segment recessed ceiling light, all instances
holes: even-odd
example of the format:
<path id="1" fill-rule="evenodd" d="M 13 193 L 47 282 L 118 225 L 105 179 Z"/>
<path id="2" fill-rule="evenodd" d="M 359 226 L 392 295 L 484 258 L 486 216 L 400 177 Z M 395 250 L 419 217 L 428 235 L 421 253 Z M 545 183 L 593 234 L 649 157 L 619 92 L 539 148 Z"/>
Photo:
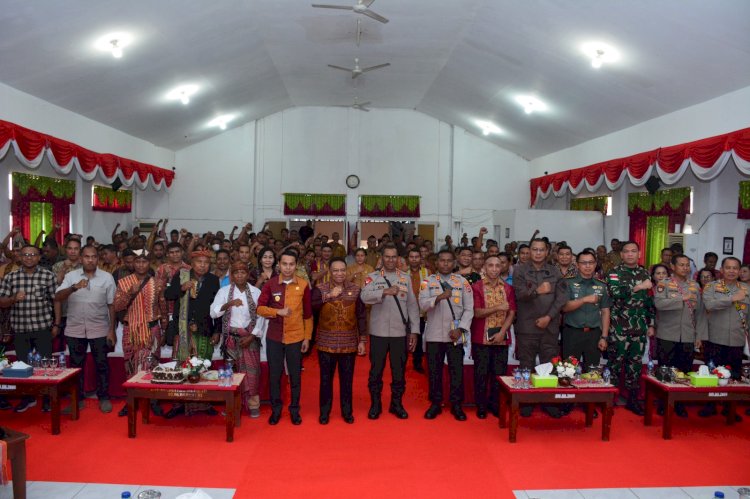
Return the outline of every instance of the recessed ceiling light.
<path id="1" fill-rule="evenodd" d="M 222 115 L 215 118 L 211 120 L 208 124 L 209 127 L 218 127 L 222 130 L 225 130 L 227 128 L 227 124 L 234 119 L 236 116 L 232 114 L 228 114 L 226 115 Z"/>
<path id="2" fill-rule="evenodd" d="M 523 107 L 526 114 L 530 114 L 534 112 L 541 111 L 546 111 L 548 108 L 547 104 L 542 101 L 538 98 L 532 95 L 518 95 L 514 98 L 517 103 Z"/>
<path id="3" fill-rule="evenodd" d="M 133 42 L 133 37 L 130 33 L 122 32 L 117 32 L 113 33 L 110 33 L 99 38 L 95 43 L 95 47 L 99 50 L 111 53 L 114 58 L 121 58 L 123 55 L 123 49 L 128 46 Z"/>
<path id="4" fill-rule="evenodd" d="M 475 124 L 481 129 L 484 136 L 487 136 L 491 134 L 502 134 L 503 130 L 493 123 L 489 121 L 479 120 Z"/>
<path id="5" fill-rule="evenodd" d="M 180 100 L 182 104 L 186 105 L 190 102 L 190 97 L 195 94 L 199 90 L 199 86 L 195 84 L 187 84 L 176 87 L 166 94 L 166 98 L 170 100 Z"/>
<path id="6" fill-rule="evenodd" d="M 612 63 L 618 61 L 620 58 L 620 53 L 613 47 L 607 44 L 600 42 L 589 42 L 581 45 L 581 50 L 585 55 L 591 59 L 591 66 L 596 69 L 598 69 L 605 63 Z"/>

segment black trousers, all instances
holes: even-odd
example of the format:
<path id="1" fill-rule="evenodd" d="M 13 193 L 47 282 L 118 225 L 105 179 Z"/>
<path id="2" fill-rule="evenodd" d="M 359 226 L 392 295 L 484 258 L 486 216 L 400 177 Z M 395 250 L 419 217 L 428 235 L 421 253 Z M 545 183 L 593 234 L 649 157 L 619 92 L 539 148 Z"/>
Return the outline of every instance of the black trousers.
<path id="1" fill-rule="evenodd" d="M 472 343 L 472 352 L 474 360 L 474 395 L 476 404 L 478 408 L 499 408 L 499 383 L 497 376 L 505 375 L 507 370 L 508 358 L 508 347 L 497 345 L 487 345 Z M 488 397 L 488 383 L 489 385 L 489 400 Z"/>
<path id="2" fill-rule="evenodd" d="M 342 416 L 348 416 L 352 415 L 352 391 L 354 370 L 356 353 L 331 353 L 318 350 L 318 354 L 320 369 L 320 390 L 319 397 L 320 413 L 327 416 L 331 411 L 333 399 L 333 380 L 338 365 L 340 403 Z"/>
<path id="3" fill-rule="evenodd" d="M 386 356 L 389 356 L 392 380 L 391 387 L 391 399 L 400 401 L 405 391 L 405 384 L 404 373 L 406 361 L 407 351 L 406 337 L 388 337 L 370 336 L 370 360 L 371 364 L 368 382 L 368 387 L 371 395 L 378 397 L 382 394 L 383 382 L 382 378 L 386 360 Z"/>
<path id="4" fill-rule="evenodd" d="M 463 373 L 463 362 L 464 350 L 462 345 L 455 345 L 450 342 L 427 342 L 427 355 L 429 390 L 429 398 L 432 404 L 440 404 L 443 400 L 443 369 L 444 361 L 447 355 L 450 380 L 450 390 L 449 399 L 452 404 L 460 404 L 463 400 L 464 396 Z"/>
<path id="5" fill-rule="evenodd" d="M 533 369 L 536 365 L 536 357 L 538 354 L 540 363 L 550 362 L 552 358 L 558 355 L 560 350 L 557 338 L 557 333 L 553 334 L 546 330 L 529 334 L 519 334 L 517 328 L 516 333 L 516 357 L 518 358 L 521 368 Z"/>
<path id="6" fill-rule="evenodd" d="M 28 354 L 34 347 L 42 357 L 50 358 L 52 355 L 52 335 L 49 329 L 24 332 L 16 332 L 14 338 L 14 343 L 17 359 L 27 363 Z"/>
<path id="7" fill-rule="evenodd" d="M 301 389 L 301 351 L 302 341 L 290 344 L 286 344 L 272 340 L 267 339 L 267 358 L 269 370 L 269 387 L 272 409 L 275 413 L 282 410 L 281 388 L 280 384 L 285 360 L 287 366 L 290 386 L 291 390 L 291 399 L 289 407 L 289 413 L 298 414 L 300 409 L 299 405 Z"/>
<path id="8" fill-rule="evenodd" d="M 572 356 L 576 357 L 581 363 L 582 368 L 586 373 L 589 369 L 589 366 L 599 366 L 601 358 L 601 352 L 598 348 L 598 342 L 601 336 L 601 328 L 593 328 L 588 331 L 579 328 L 575 328 L 565 325 L 562 331 L 562 356 L 565 358 Z"/>
<path id="9" fill-rule="evenodd" d="M 84 393 L 83 389 L 87 346 L 91 346 L 97 377 L 97 397 L 101 400 L 105 400 L 109 399 L 109 366 L 107 356 L 107 350 L 106 337 L 95 338 L 91 339 L 84 338 L 66 337 L 67 342 L 70 354 L 70 361 L 71 367 L 81 368 L 82 372 L 79 378 L 79 397 L 81 401 L 84 397 Z"/>
<path id="10" fill-rule="evenodd" d="M 741 346 L 734 347 L 708 342 L 704 342 L 704 359 L 707 365 L 711 360 L 716 365 L 726 365 L 730 366 L 733 379 L 740 380 L 741 374 L 743 347 Z"/>
<path id="11" fill-rule="evenodd" d="M 692 370 L 694 355 L 694 343 L 690 342 L 675 342 L 657 338 L 657 358 L 660 366 L 666 366 L 675 367 L 686 374 Z"/>

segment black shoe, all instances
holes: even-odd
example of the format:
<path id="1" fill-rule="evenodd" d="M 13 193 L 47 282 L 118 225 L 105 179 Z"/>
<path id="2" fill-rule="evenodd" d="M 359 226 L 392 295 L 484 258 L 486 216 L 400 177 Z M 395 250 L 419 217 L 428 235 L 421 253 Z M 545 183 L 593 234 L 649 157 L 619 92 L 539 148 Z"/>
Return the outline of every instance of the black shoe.
<path id="1" fill-rule="evenodd" d="M 685 408 L 685 406 L 681 403 L 677 403 L 676 405 L 675 403 L 674 413 L 679 417 L 683 418 L 687 418 L 688 414 Z"/>
<path id="2" fill-rule="evenodd" d="M 495 406 L 491 405 L 488 408 L 490 414 L 491 414 L 494 416 L 499 418 L 499 408 Z"/>
<path id="3" fill-rule="evenodd" d="M 327 425 L 329 422 L 329 414 L 321 414 L 319 417 L 319 423 L 322 425 Z"/>
<path id="4" fill-rule="evenodd" d="M 745 415 L 750 416 L 750 408 L 745 411 Z"/>
<path id="5" fill-rule="evenodd" d="M 547 406 L 543 407 L 543 409 L 549 416 L 555 419 L 560 419 L 563 415 L 559 408 L 555 406 Z"/>
<path id="6" fill-rule="evenodd" d="M 118 413 L 118 417 L 124 417 L 128 415 L 128 407 L 126 404 Z"/>
<path id="7" fill-rule="evenodd" d="M 293 425 L 299 425 L 302 423 L 302 419 L 299 413 L 291 413 L 290 416 L 291 421 Z"/>
<path id="8" fill-rule="evenodd" d="M 50 402 L 49 400 L 43 400 L 42 407 L 41 411 L 47 413 L 51 411 Z"/>
<path id="9" fill-rule="evenodd" d="M 155 415 L 160 417 L 164 417 L 166 415 L 165 414 L 161 406 L 157 400 L 152 400 L 150 403 L 151 412 Z"/>
<path id="10" fill-rule="evenodd" d="M 348 424 L 352 424 L 354 423 L 354 419 L 353 415 L 349 414 L 343 416 L 343 420 Z"/>
<path id="11" fill-rule="evenodd" d="M 631 397 L 627 403 L 626 408 L 638 416 L 643 416 L 645 413 L 642 403 L 635 397 Z"/>
<path id="12" fill-rule="evenodd" d="M 394 414 L 397 418 L 402 419 L 408 419 L 408 413 L 400 402 L 392 402 L 389 407 L 389 413 Z"/>
<path id="13" fill-rule="evenodd" d="M 207 415 L 211 416 L 215 416 L 219 414 L 217 410 L 213 407 L 210 407 L 205 411 Z"/>
<path id="14" fill-rule="evenodd" d="M 424 414 L 424 418 L 430 420 L 435 419 L 438 415 L 442 413 L 442 409 L 440 405 L 438 404 L 432 404 Z"/>
<path id="15" fill-rule="evenodd" d="M 13 408 L 13 406 L 4 398 L 0 398 L 0 410 L 9 410 Z"/>
<path id="16" fill-rule="evenodd" d="M 415 365 L 414 368 L 415 371 L 421 374 L 424 374 L 425 372 L 424 367 L 423 369 L 422 365 Z"/>
<path id="17" fill-rule="evenodd" d="M 573 404 L 562 404 L 559 408 L 559 409 L 561 416 L 565 416 L 569 415 L 572 411 L 574 407 Z"/>
<path id="18" fill-rule="evenodd" d="M 180 404 L 181 405 L 175 405 L 163 416 L 167 419 L 172 419 L 181 414 L 185 414 L 185 410 L 184 405 Z"/>
<path id="19" fill-rule="evenodd" d="M 721 414 L 721 415 L 725 417 L 728 416 L 728 409 L 726 406 L 722 409 Z M 742 417 L 739 415 L 735 413 L 734 417 L 734 421 L 740 423 L 738 422 L 742 422 Z"/>
<path id="20" fill-rule="evenodd" d="M 486 419 L 487 417 L 487 410 L 483 407 L 477 407 L 476 414 L 477 418 L 480 419 Z"/>
<path id="21" fill-rule="evenodd" d="M 272 411 L 272 413 L 268 421 L 270 425 L 276 425 L 279 423 L 281 415 L 281 411 Z"/>
<path id="22" fill-rule="evenodd" d="M 368 412 L 368 418 L 372 420 L 378 419 L 382 411 L 382 404 L 380 398 L 373 398 L 370 408 Z"/>
<path id="23" fill-rule="evenodd" d="M 457 421 L 466 421 L 467 417 L 462 408 L 460 404 L 454 404 L 451 408 L 451 413 Z"/>
<path id="24" fill-rule="evenodd" d="M 533 410 L 533 406 L 528 405 L 526 406 L 522 406 L 520 409 L 520 415 L 525 418 L 531 417 Z"/>
<path id="25" fill-rule="evenodd" d="M 708 417 L 713 416 L 717 414 L 717 412 L 716 408 L 714 404 L 706 404 L 697 414 L 701 417 Z"/>

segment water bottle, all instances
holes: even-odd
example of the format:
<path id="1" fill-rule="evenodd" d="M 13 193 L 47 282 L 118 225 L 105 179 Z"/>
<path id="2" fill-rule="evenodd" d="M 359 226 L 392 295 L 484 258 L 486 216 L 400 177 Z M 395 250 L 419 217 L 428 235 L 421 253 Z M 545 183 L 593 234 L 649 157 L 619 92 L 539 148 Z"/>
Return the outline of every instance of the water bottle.
<path id="1" fill-rule="evenodd" d="M 59 355 L 59 363 L 60 369 L 64 369 L 63 370 L 67 368 L 66 361 L 66 357 L 65 352 L 61 352 Z"/>
<path id="2" fill-rule="evenodd" d="M 649 359 L 647 366 L 647 372 L 648 376 L 654 376 L 654 365 L 653 360 Z"/>
<path id="3" fill-rule="evenodd" d="M 34 356 L 34 367 L 38 367 L 37 368 L 41 367 L 41 354 L 37 351 Z"/>
<path id="4" fill-rule="evenodd" d="M 226 386 L 226 370 L 223 368 L 219 368 L 218 371 L 218 384 L 221 388 L 222 387 Z"/>
<path id="5" fill-rule="evenodd" d="M 714 370 L 716 366 L 715 365 L 713 361 L 713 359 L 710 359 L 708 363 L 708 369 L 710 373 Z"/>
<path id="6" fill-rule="evenodd" d="M 611 376 L 611 372 L 609 368 L 605 367 L 603 371 L 602 377 L 604 384 L 609 385 L 610 383 Z"/>
<path id="7" fill-rule="evenodd" d="M 33 351 L 29 351 L 28 355 L 27 356 L 27 363 L 28 365 L 33 367 L 34 365 L 34 360 L 35 360 Z"/>

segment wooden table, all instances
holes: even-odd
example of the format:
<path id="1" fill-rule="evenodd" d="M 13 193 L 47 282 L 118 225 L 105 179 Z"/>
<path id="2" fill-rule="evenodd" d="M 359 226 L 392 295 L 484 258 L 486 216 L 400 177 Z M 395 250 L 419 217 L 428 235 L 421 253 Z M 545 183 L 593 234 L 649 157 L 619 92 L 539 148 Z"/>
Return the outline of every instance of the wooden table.
<path id="1" fill-rule="evenodd" d="M 35 368 L 35 374 L 28 378 L 20 378 L 0 377 L 0 395 L 15 397 L 22 396 L 31 396 L 35 397 L 50 396 L 52 428 L 50 432 L 54 435 L 60 434 L 61 428 L 60 422 L 61 410 L 61 394 L 69 393 L 71 401 L 71 420 L 79 420 L 78 400 L 80 368 L 68 368 L 53 376 L 45 376 L 38 374 L 41 370 Z"/>
<path id="2" fill-rule="evenodd" d="M 596 385 L 549 388 L 532 388 L 524 389 L 514 387 L 514 379 L 510 376 L 499 376 L 500 388 L 499 428 L 507 428 L 506 419 L 509 405 L 510 407 L 510 418 L 509 441 L 514 444 L 517 440 L 517 433 L 520 411 L 520 404 L 564 404 L 581 403 L 586 405 L 586 413 L 585 426 L 590 427 L 593 423 L 594 406 L 600 406 L 602 414 L 602 440 L 609 442 L 614 400 L 617 394 L 617 389 L 610 385 Z"/>
<path id="3" fill-rule="evenodd" d="M 653 421 L 654 399 L 660 399 L 664 404 L 664 412 L 662 434 L 664 439 L 672 439 L 672 423 L 674 412 L 674 406 L 676 402 L 701 402 L 705 403 L 722 402 L 728 402 L 728 413 L 726 419 L 728 425 L 734 424 L 737 402 L 750 401 L 750 384 L 733 382 L 726 386 L 712 387 L 694 387 L 688 384 L 674 383 L 664 383 L 651 376 L 642 376 L 645 380 L 645 408 L 644 425 L 649 426 Z"/>
<path id="4" fill-rule="evenodd" d="M 240 385 L 246 374 L 234 374 L 231 386 L 219 386 L 217 381 L 202 380 L 197 383 L 163 384 L 151 382 L 152 377 L 150 373 L 143 371 L 135 375 L 122 385 L 127 391 L 128 419 L 128 435 L 131 439 L 136 437 L 136 413 L 139 406 L 142 413 L 142 422 L 148 425 L 150 414 L 150 399 L 171 400 L 179 402 L 224 402 L 226 409 L 226 442 L 232 442 L 234 437 L 234 426 L 240 426 L 241 395 Z"/>
<path id="5" fill-rule="evenodd" d="M 13 488 L 13 499 L 26 499 L 26 447 L 25 442 L 30 435 L 7 428 L 2 428 L 5 432 L 4 440 L 7 445 L 7 455 L 11 465 Z"/>

